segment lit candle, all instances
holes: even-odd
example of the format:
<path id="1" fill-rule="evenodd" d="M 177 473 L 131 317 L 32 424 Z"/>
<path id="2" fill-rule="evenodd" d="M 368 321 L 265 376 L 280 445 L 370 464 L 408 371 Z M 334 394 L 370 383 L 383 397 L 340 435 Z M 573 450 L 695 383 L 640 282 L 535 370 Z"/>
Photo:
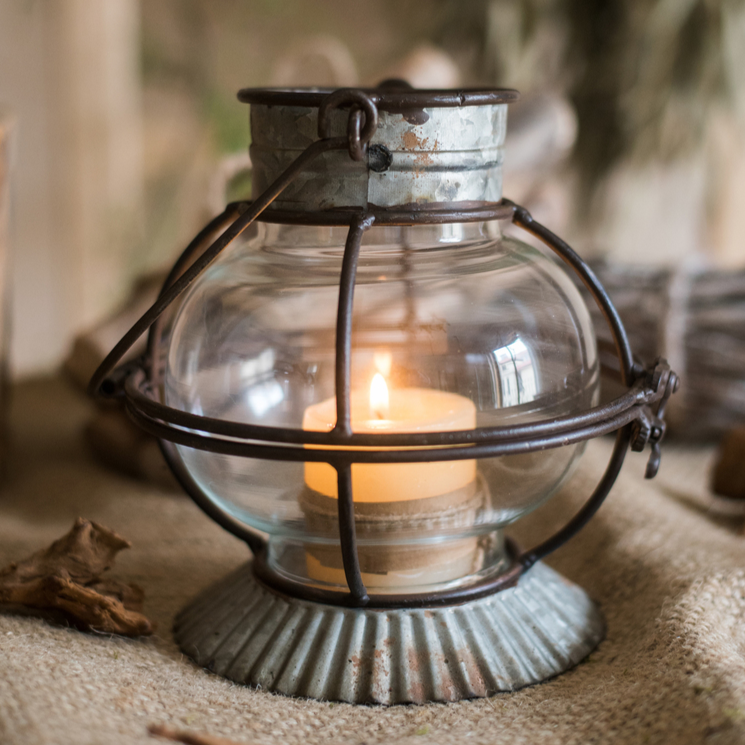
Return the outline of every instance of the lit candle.
<path id="1" fill-rule="evenodd" d="M 377 592 L 444 582 L 473 571 L 478 551 L 477 538 L 469 537 L 435 545 L 403 546 L 387 543 L 397 530 L 414 531 L 423 536 L 445 515 L 454 528 L 472 524 L 480 500 L 477 492 L 475 459 L 457 461 L 352 465 L 352 485 L 359 545 L 358 550 L 363 582 Z M 404 433 L 474 429 L 476 422 L 476 408 L 470 400 L 459 395 L 429 389 L 409 388 L 390 390 L 382 373 L 373 377 L 368 391 L 354 391 L 351 396 L 351 427 L 355 433 Z M 316 529 L 334 533 L 338 508 L 337 472 L 330 464 L 305 463 L 305 483 L 309 490 L 302 500 L 306 517 Z M 344 586 L 345 579 L 339 548 L 315 544 L 306 548 L 306 561 L 309 577 L 327 583 Z M 336 422 L 336 398 L 330 398 L 305 410 L 303 428 L 310 431 L 330 431 Z M 377 367 L 388 374 L 391 365 L 381 365 Z"/>
<path id="2" fill-rule="evenodd" d="M 460 395 L 429 389 L 414 388 L 394 389 L 390 391 L 382 375 L 377 373 L 371 383 L 369 391 L 354 391 L 351 396 L 351 426 L 354 433 L 409 433 L 474 429 L 476 424 L 476 408 L 470 400 Z M 476 476 L 476 460 L 388 464 L 352 464 L 353 501 L 368 503 L 395 502 L 430 498 L 458 490 L 472 483 Z M 337 472 L 330 464 L 309 462 L 305 466 L 305 483 L 311 490 L 337 499 Z M 306 408 L 302 428 L 309 431 L 330 431 L 336 423 L 336 398 L 331 398 Z"/>

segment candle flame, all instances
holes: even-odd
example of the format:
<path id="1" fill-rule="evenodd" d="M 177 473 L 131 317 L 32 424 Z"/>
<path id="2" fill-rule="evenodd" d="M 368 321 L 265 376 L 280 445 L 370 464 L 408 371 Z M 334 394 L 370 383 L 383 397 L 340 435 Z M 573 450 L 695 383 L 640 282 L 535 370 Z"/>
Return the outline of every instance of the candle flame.
<path id="1" fill-rule="evenodd" d="M 372 415 L 378 419 L 387 419 L 389 415 L 389 396 L 388 387 L 382 374 L 376 373 L 372 380 L 370 388 L 370 408 Z"/>

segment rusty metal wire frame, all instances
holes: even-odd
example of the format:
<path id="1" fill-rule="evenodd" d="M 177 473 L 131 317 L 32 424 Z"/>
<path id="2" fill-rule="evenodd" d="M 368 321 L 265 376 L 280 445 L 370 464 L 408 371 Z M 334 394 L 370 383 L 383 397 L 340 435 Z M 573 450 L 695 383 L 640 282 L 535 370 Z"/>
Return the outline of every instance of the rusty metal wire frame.
<path id="1" fill-rule="evenodd" d="M 611 300 L 589 267 L 566 243 L 537 222 L 523 208 L 507 200 L 473 205 L 435 205 L 428 209 L 407 206 L 391 210 L 372 207 L 366 210 L 339 209 L 308 214 L 264 210 L 310 161 L 327 150 L 349 148 L 351 158 L 364 146 L 360 133 L 369 141 L 372 121 L 378 121 L 374 101 L 364 92 L 355 90 L 354 95 L 333 94 L 322 100 L 319 129 L 322 138 L 311 144 L 255 202 L 232 203 L 193 240 L 171 270 L 158 300 L 119 342 L 90 381 L 92 393 L 124 397 L 127 412 L 138 425 L 160 439 L 164 455 L 185 490 L 207 514 L 226 529 L 245 540 L 254 553 L 257 575 L 267 584 L 295 596 L 325 603 L 374 607 L 398 607 L 447 604 L 478 597 L 514 584 L 521 573 L 575 535 L 600 507 L 616 479 L 630 444 L 637 451 L 651 441 L 654 447 L 647 476 L 653 475 L 659 460 L 659 443 L 666 429 L 662 420 L 665 403 L 677 387 L 677 377 L 662 360 L 647 372 L 634 363 L 626 333 Z M 351 360 L 351 326 L 357 263 L 364 233 L 374 225 L 408 225 L 507 219 L 541 239 L 579 276 L 600 308 L 611 329 L 626 392 L 613 401 L 574 415 L 524 425 L 444 432 L 381 434 L 355 434 L 350 425 Z M 349 226 L 342 266 L 336 328 L 336 385 L 337 425 L 327 433 L 233 422 L 191 414 L 165 405 L 158 400 L 163 370 L 163 313 L 217 255 L 255 220 Z M 585 505 L 561 530 L 539 545 L 522 553 L 512 549 L 512 565 L 506 572 L 451 591 L 413 595 L 368 595 L 361 576 L 357 551 L 351 473 L 353 463 L 395 463 L 471 459 L 538 451 L 584 441 L 617 430 L 615 446 L 604 475 Z M 266 562 L 267 537 L 245 525 L 205 495 L 182 464 L 175 445 L 229 455 L 284 461 L 321 461 L 337 469 L 341 552 L 349 594 L 320 588 L 279 576 Z M 323 100 L 329 108 L 351 106 L 350 118 L 366 110 L 365 127 L 350 127 L 350 138 L 323 139 Z M 115 369 L 117 362 L 136 339 L 149 327 L 148 351 L 142 361 Z M 303 445 L 325 445 L 332 449 L 308 449 Z"/>

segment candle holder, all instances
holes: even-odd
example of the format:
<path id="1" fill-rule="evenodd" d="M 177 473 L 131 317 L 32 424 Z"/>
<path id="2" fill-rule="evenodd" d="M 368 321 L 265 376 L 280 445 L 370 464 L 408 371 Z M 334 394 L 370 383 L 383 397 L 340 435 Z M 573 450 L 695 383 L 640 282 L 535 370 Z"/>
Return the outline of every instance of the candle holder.
<path id="1" fill-rule="evenodd" d="M 663 359 L 647 370 L 634 361 L 619 315 L 590 269 L 569 246 L 500 193 L 507 105 L 519 95 L 511 90 L 416 91 L 400 81 L 387 81 L 376 89 L 308 90 L 246 89 L 238 97 L 251 106 L 254 201 L 232 203 L 195 238 L 173 267 L 158 300 L 111 352 L 90 382 L 93 394 L 121 398 L 134 421 L 161 440 L 164 455 L 185 490 L 209 516 L 248 544 L 254 558 L 189 604 L 174 623 L 177 642 L 197 663 L 235 681 L 291 695 L 361 703 L 451 701 L 511 690 L 552 677 L 581 661 L 604 638 L 603 616 L 583 591 L 540 561 L 583 527 L 608 495 L 628 450 L 652 449 L 646 476 L 658 469 L 666 403 L 679 381 Z M 607 470 L 583 507 L 554 536 L 526 551 L 504 536 L 503 529 L 548 499 L 571 475 L 588 439 L 613 432 L 617 435 Z M 589 313 L 561 261 L 581 279 L 602 311 L 614 336 L 624 393 L 599 405 L 599 361 Z M 148 353 L 135 363 L 116 367 L 126 350 L 149 328 Z M 499 225 L 512 223 L 544 242 L 543 252 L 503 234 Z M 259 235 L 246 240 L 244 230 L 257 220 Z"/>

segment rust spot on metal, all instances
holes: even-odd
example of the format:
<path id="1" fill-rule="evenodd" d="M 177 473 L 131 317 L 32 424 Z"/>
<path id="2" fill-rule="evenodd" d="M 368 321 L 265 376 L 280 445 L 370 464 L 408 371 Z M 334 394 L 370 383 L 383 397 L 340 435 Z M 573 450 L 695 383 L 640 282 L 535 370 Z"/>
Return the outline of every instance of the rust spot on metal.
<path id="1" fill-rule="evenodd" d="M 405 150 L 415 152 L 416 156 L 413 165 L 413 173 L 415 178 L 419 178 L 422 174 L 423 169 L 434 162 L 430 153 L 427 149 L 429 138 L 419 138 L 414 131 L 407 131 L 402 135 L 403 145 Z M 438 145 L 437 139 L 435 142 L 435 150 Z"/>
<path id="2" fill-rule="evenodd" d="M 404 148 L 408 150 L 416 150 L 419 146 L 419 139 L 416 134 L 412 131 L 406 131 L 402 137 Z"/>
<path id="3" fill-rule="evenodd" d="M 407 654 L 409 672 L 410 688 L 411 698 L 413 702 L 424 702 L 426 699 L 422 682 L 422 677 L 420 674 L 420 662 L 418 654 L 414 649 L 410 648 Z"/>
<path id="4" fill-rule="evenodd" d="M 362 661 L 359 655 L 354 655 L 348 659 L 348 663 L 350 663 L 355 670 L 355 671 L 359 671 L 362 665 Z"/>
<path id="5" fill-rule="evenodd" d="M 430 658 L 435 671 L 436 680 L 440 683 L 440 692 L 443 699 L 449 701 L 454 701 L 458 699 L 457 686 L 455 686 L 452 678 L 447 659 L 441 654 L 435 654 Z"/>

